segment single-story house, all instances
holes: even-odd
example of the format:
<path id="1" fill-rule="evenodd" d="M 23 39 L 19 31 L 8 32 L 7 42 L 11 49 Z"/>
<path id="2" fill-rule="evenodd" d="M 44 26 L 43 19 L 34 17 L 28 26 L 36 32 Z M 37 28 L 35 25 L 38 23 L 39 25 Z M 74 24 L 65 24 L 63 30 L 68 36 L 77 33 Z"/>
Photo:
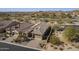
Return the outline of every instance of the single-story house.
<path id="1" fill-rule="evenodd" d="M 39 24 L 33 29 L 32 34 L 33 34 L 35 39 L 46 39 L 50 32 L 51 28 L 46 22 L 42 22 Z"/>
<path id="2" fill-rule="evenodd" d="M 15 21 L 10 21 L 2 20 L 4 21 L 0 21 L 0 33 L 6 32 L 7 30 L 12 31 L 12 29 L 14 29 L 18 27 L 20 27 L 20 23 Z"/>
<path id="3" fill-rule="evenodd" d="M 79 23 L 77 22 L 73 23 L 75 24 L 64 24 L 60 25 L 63 27 L 63 31 L 66 27 L 72 27 L 76 29 L 79 29 Z"/>
<path id="4" fill-rule="evenodd" d="M 32 31 L 33 30 L 32 26 L 34 26 L 34 24 L 27 22 L 29 23 L 26 22 L 22 22 L 24 23 L 20 23 L 20 28 L 17 29 L 17 31 L 22 33 L 23 36 L 25 33 L 26 37 L 27 38 L 33 39 L 32 38 L 31 30 Z"/>
<path id="5" fill-rule="evenodd" d="M 32 39 L 38 38 L 42 39 L 46 39 L 50 32 L 51 28 L 46 22 L 39 22 L 35 24 L 30 23 L 28 22 L 29 23 L 25 22 L 21 23 L 16 21 L 0 21 L 0 32 L 3 32 L 10 31 L 11 34 L 13 30 L 17 30 L 17 31 L 22 33 L 24 35 L 25 34 L 27 38 Z"/>

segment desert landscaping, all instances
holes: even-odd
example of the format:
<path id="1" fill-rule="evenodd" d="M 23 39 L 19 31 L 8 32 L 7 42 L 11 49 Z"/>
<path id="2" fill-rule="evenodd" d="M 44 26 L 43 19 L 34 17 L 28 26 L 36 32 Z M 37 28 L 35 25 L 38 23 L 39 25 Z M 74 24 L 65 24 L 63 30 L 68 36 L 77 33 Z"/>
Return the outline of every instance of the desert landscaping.
<path id="1" fill-rule="evenodd" d="M 25 47 L 29 47 L 34 48 L 38 50 L 45 51 L 43 50 L 48 51 L 78 51 L 79 49 L 79 10 L 75 10 L 71 11 L 49 11 L 45 12 L 47 11 L 31 12 L 0 12 L 0 42 L 10 43 L 18 45 L 21 45 Z"/>

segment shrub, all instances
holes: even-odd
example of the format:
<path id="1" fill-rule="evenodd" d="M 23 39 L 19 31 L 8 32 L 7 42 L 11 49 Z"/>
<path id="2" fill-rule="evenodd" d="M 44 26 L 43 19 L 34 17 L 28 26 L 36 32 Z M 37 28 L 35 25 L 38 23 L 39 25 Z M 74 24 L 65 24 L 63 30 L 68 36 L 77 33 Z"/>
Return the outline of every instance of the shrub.
<path id="1" fill-rule="evenodd" d="M 50 38 L 50 42 L 55 45 L 59 45 L 61 43 L 59 39 L 59 38 L 54 35 Z"/>
<path id="2" fill-rule="evenodd" d="M 64 30 L 63 34 L 64 38 L 65 38 L 69 41 L 73 41 L 72 40 L 76 33 L 76 30 L 72 27 L 68 27 Z"/>

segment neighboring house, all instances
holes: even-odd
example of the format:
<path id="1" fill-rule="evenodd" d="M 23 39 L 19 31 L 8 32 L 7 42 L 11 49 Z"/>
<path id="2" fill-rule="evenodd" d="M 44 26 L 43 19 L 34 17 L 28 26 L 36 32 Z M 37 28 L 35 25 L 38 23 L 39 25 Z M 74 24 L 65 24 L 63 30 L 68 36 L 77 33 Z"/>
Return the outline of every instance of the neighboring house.
<path id="1" fill-rule="evenodd" d="M 12 30 L 18 28 L 16 27 L 20 27 L 20 23 L 15 21 L 7 21 L 3 20 L 5 21 L 0 21 L 0 32 L 2 33 L 8 31 L 12 32 Z"/>
<path id="2" fill-rule="evenodd" d="M 43 22 L 42 22 L 39 24 L 33 29 L 32 34 L 34 35 L 35 39 L 46 39 L 50 32 L 51 28 L 47 23 Z"/>
<path id="3" fill-rule="evenodd" d="M 63 26 L 63 31 L 66 27 L 70 27 L 71 26 L 77 29 L 79 29 L 79 22 L 75 22 L 72 24 L 64 24 L 60 25 Z"/>

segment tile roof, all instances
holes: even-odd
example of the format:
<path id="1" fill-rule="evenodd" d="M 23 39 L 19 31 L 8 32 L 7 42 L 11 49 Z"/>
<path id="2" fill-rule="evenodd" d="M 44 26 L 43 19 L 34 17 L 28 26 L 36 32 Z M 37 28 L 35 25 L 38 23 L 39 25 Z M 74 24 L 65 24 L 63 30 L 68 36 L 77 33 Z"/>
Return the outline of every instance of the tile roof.
<path id="1" fill-rule="evenodd" d="M 20 28 L 17 29 L 17 31 L 19 31 L 27 33 L 29 29 L 30 31 L 31 27 L 35 24 L 24 22 L 20 24 Z"/>
<path id="2" fill-rule="evenodd" d="M 32 33 L 40 35 L 43 35 L 48 28 L 49 26 L 47 23 L 43 22 L 42 22 L 40 24 L 35 27 Z"/>
<path id="3" fill-rule="evenodd" d="M 4 29 L 9 27 L 14 26 L 18 24 L 19 24 L 19 22 L 13 21 L 9 21 L 3 20 L 5 21 L 0 21 L 0 29 Z"/>

